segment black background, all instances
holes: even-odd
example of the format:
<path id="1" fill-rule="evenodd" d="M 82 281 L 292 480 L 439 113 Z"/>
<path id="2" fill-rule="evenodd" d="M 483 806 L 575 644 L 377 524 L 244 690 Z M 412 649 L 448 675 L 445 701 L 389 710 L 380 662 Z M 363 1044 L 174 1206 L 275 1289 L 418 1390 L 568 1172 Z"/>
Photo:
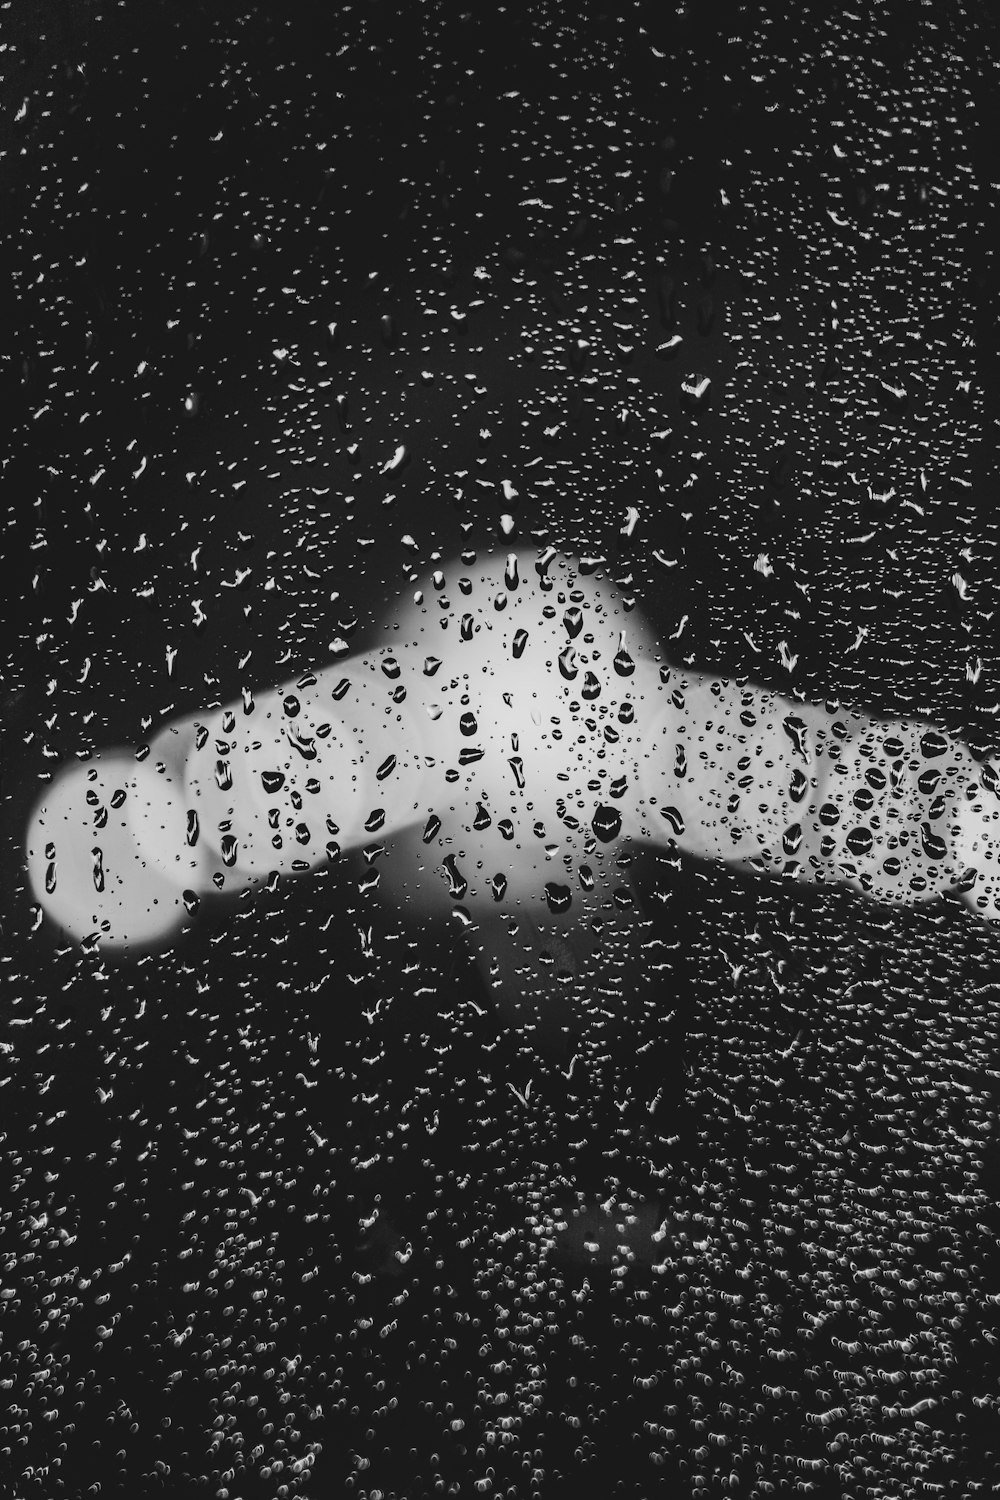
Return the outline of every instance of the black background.
<path id="1" fill-rule="evenodd" d="M 180 947 L 137 964 L 82 949 L 35 921 L 20 846 L 37 789 L 67 757 L 147 740 L 160 720 L 284 681 L 326 660 L 335 633 L 363 651 L 432 552 L 504 550 L 502 480 L 517 486 L 516 543 L 605 558 L 667 639 L 686 662 L 813 697 L 932 717 L 984 750 L 996 739 L 995 25 L 985 6 L 778 7 L 353 5 L 246 8 L 83 4 L 0 11 L 3 52 L 3 600 L 3 1234 L 0 1473 L 10 1495 L 353 1494 L 618 1494 L 913 1493 L 918 1479 L 964 1495 L 996 1474 L 997 1365 L 995 934 L 948 902 L 898 910 L 647 855 L 621 866 L 634 904 L 611 912 L 603 965 L 571 993 L 538 970 L 515 1009 L 499 1007 L 459 930 L 420 925 L 370 891 L 355 860 L 251 901 L 218 900 Z M 713 378 L 707 410 L 686 408 L 680 382 L 694 372 Z M 380 472 L 402 441 L 407 467 Z M 677 330 L 677 359 L 655 352 Z"/>

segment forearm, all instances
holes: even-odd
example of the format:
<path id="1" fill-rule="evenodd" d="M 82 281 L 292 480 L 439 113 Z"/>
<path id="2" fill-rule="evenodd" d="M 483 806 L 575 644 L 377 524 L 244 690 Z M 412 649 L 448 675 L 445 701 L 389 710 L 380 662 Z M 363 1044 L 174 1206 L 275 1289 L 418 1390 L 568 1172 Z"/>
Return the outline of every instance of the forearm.
<path id="1" fill-rule="evenodd" d="M 882 901 L 915 902 L 962 883 L 970 866 L 980 872 L 966 899 L 982 915 L 997 916 L 998 803 L 968 749 L 929 726 L 792 701 L 765 688 L 664 666 L 648 623 L 622 609 L 608 585 L 548 556 L 519 578 L 514 555 L 482 564 L 477 578 L 458 578 L 461 601 L 449 599 L 443 572 L 400 609 L 383 646 L 270 691 L 164 726 L 143 756 L 119 748 L 60 772 L 31 815 L 27 843 L 29 872 L 39 903 L 77 938 L 95 931 L 111 945 L 167 938 L 207 890 L 240 891 L 271 876 L 305 872 L 348 849 L 385 839 L 419 821 L 434 870 L 404 887 L 422 910 L 441 910 L 441 862 L 455 854 L 469 871 L 449 893 L 471 903 L 542 901 L 554 875 L 561 883 L 624 835 L 664 843 L 697 857 L 751 865 L 761 872 L 849 884 Z"/>
<path id="2" fill-rule="evenodd" d="M 992 790 L 997 778 L 991 766 L 978 764 L 967 746 L 925 721 L 877 718 L 862 711 L 795 702 L 764 689 L 669 671 L 662 682 L 647 666 L 643 686 L 649 710 L 639 779 L 646 802 L 639 832 L 671 841 L 690 855 L 736 862 L 751 859 L 762 872 L 849 885 L 880 901 L 913 904 L 957 887 L 974 910 L 987 917 L 997 915 L 996 878 L 1000 831 L 1000 802 Z"/>

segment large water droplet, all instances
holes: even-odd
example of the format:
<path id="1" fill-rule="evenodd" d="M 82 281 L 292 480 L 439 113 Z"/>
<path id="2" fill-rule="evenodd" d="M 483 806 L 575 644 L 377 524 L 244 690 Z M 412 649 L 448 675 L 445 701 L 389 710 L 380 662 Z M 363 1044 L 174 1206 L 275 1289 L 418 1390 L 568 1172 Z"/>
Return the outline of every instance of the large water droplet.
<path id="1" fill-rule="evenodd" d="M 545 898 L 550 910 L 557 914 L 565 913 L 572 905 L 572 893 L 568 886 L 551 881 L 544 885 Z"/>
<path id="2" fill-rule="evenodd" d="M 601 842 L 609 842 L 618 837 L 622 826 L 622 814 L 617 808 L 601 803 L 596 809 L 592 821 L 592 828 L 595 835 Z"/>

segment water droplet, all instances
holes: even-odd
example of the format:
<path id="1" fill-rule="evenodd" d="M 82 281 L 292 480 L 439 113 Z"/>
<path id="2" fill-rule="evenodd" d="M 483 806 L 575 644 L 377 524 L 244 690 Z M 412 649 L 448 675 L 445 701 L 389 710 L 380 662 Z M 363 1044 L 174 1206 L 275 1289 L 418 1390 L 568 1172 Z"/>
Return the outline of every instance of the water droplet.
<path id="1" fill-rule="evenodd" d="M 784 851 L 787 855 L 792 856 L 796 853 L 801 843 L 802 835 L 801 825 L 796 823 L 786 829 L 782 837 L 782 844 Z"/>
<path id="2" fill-rule="evenodd" d="M 623 630 L 620 634 L 619 648 L 613 660 L 613 666 L 616 674 L 622 677 L 629 677 L 635 672 L 635 663 L 625 646 L 625 634 Z"/>
<path id="3" fill-rule="evenodd" d="M 618 837 L 622 826 L 622 814 L 617 808 L 601 803 L 596 809 L 592 821 L 592 828 L 595 835 L 601 842 L 609 842 Z"/>
<path id="4" fill-rule="evenodd" d="M 554 913 L 560 914 L 568 910 L 572 903 L 572 894 L 569 887 L 551 881 L 545 883 L 545 898 L 550 910 Z"/>
<path id="5" fill-rule="evenodd" d="M 553 546 L 549 546 L 535 564 L 535 570 L 541 580 L 547 581 L 547 571 L 552 561 L 557 555 L 557 549 Z"/>
<path id="6" fill-rule="evenodd" d="M 807 726 L 804 720 L 794 715 L 789 714 L 782 721 L 783 730 L 792 741 L 795 752 L 808 764 L 808 756 L 805 746 L 805 734 Z"/>
<path id="7" fill-rule="evenodd" d="M 947 853 L 947 846 L 943 840 L 933 832 L 929 822 L 921 822 L 921 845 L 926 856 L 931 860 L 940 863 L 946 859 Z"/>
<path id="8" fill-rule="evenodd" d="M 449 893 L 453 898 L 460 900 L 464 897 L 468 889 L 468 883 L 457 868 L 455 854 L 448 854 L 442 863 L 449 877 Z"/>
<path id="9" fill-rule="evenodd" d="M 513 654 L 515 659 L 520 659 L 524 652 L 529 637 L 527 631 L 522 628 L 517 631 L 514 637 L 512 646 Z"/>
<path id="10" fill-rule="evenodd" d="M 287 734 L 288 742 L 298 753 L 303 759 L 308 761 L 316 759 L 318 753 L 314 739 L 288 729 Z"/>
<path id="11" fill-rule="evenodd" d="M 683 342 L 682 335 L 675 333 L 657 345 L 655 352 L 658 357 L 665 360 L 670 360 L 676 357 Z"/>
<path id="12" fill-rule="evenodd" d="M 706 403 L 710 392 L 711 384 L 709 377 L 697 373 L 686 377 L 682 383 L 681 388 L 682 394 L 687 404 L 694 409 L 700 408 Z"/>
<path id="13" fill-rule="evenodd" d="M 677 808 L 672 806 L 660 807 L 660 815 L 669 824 L 676 838 L 683 837 L 685 827 L 683 816 Z"/>
<path id="14" fill-rule="evenodd" d="M 809 780 L 801 770 L 797 767 L 793 769 L 789 791 L 791 799 L 795 804 L 801 802 L 809 788 Z"/>
<path id="15" fill-rule="evenodd" d="M 558 660 L 560 672 L 564 679 L 571 681 L 575 679 L 578 674 L 575 657 L 575 650 L 568 644 L 560 654 Z"/>

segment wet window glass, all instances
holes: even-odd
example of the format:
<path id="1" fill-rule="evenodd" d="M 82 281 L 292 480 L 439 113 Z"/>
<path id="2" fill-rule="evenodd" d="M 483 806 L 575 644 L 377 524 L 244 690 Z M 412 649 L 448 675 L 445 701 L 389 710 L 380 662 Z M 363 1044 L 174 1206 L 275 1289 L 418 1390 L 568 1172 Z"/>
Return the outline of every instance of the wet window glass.
<path id="1" fill-rule="evenodd" d="M 0 1021 L 0 1491 L 11 1496 L 422 1497 L 973 1495 L 996 1480 L 999 1323 L 996 966 L 1000 914 L 999 567 L 995 498 L 995 19 L 980 3 L 797 6 L 334 4 L 321 9 L 9 2 L 0 13 L 4 274 L 0 711 L 2 1017 Z"/>

